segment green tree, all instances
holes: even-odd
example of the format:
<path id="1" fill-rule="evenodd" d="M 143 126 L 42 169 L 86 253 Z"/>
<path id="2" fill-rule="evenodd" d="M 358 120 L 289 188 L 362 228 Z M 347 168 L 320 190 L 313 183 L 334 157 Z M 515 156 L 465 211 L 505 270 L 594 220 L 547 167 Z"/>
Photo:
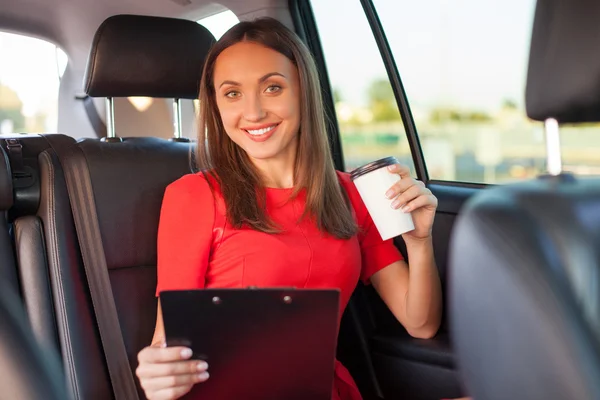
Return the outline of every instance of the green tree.
<path id="1" fill-rule="evenodd" d="M 400 120 L 401 118 L 392 88 L 388 80 L 386 79 L 379 79 L 372 82 L 369 87 L 367 92 L 369 101 L 369 105 L 375 122 L 388 122 Z"/>

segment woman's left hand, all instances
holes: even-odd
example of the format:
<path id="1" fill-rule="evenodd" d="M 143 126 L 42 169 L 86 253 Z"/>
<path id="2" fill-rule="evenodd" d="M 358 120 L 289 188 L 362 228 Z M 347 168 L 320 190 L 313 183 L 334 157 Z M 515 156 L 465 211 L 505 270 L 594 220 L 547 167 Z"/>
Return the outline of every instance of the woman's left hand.
<path id="1" fill-rule="evenodd" d="M 413 179 L 410 175 L 410 170 L 405 166 L 399 164 L 395 164 L 388 167 L 389 172 L 400 175 L 401 179 L 390 188 L 386 193 L 386 197 L 390 199 L 394 199 L 391 204 L 392 208 L 400 209 L 404 212 L 410 212 L 414 223 L 415 229 L 402 235 L 404 239 L 426 239 L 431 237 L 431 232 L 436 210 L 438 203 L 437 199 L 428 188 L 426 188 L 423 182 Z"/>

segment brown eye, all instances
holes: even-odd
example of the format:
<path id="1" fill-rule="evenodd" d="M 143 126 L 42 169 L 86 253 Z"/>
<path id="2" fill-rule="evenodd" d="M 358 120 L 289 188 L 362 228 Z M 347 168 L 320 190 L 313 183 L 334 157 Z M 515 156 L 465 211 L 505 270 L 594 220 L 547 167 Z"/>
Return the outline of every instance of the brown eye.
<path id="1" fill-rule="evenodd" d="M 239 97 L 240 93 L 237 91 L 231 90 L 233 91 L 227 91 L 229 92 L 225 93 L 225 96 L 229 98 L 235 98 Z"/>

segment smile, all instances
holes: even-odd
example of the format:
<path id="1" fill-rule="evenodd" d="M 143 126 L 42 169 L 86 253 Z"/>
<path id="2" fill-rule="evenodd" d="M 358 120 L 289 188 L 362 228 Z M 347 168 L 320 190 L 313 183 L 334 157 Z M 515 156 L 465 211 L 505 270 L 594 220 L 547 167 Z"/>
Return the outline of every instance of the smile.
<path id="1" fill-rule="evenodd" d="M 271 126 L 259 129 L 251 130 L 246 130 L 250 135 L 257 136 L 263 135 L 271 131 L 277 127 L 277 125 L 273 125 Z"/>
<path id="2" fill-rule="evenodd" d="M 275 133 L 276 129 L 280 124 L 272 124 L 274 125 L 264 126 L 257 129 L 242 129 L 247 135 L 250 139 L 256 142 L 262 142 L 267 140 Z"/>

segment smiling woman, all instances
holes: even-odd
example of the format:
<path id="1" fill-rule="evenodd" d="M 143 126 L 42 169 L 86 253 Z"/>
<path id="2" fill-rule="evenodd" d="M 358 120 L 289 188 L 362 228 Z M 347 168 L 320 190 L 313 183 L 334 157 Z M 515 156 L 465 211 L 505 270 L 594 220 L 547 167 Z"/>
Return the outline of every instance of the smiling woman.
<path id="1" fill-rule="evenodd" d="M 265 233 L 278 231 L 264 214 L 264 193 L 260 189 L 257 198 L 256 191 L 260 187 L 293 188 L 295 197 L 302 189 L 306 190 L 306 209 L 304 215 L 314 215 L 319 227 L 339 238 L 348 238 L 356 233 L 355 225 L 341 190 L 329 152 L 318 74 L 310 52 L 301 41 L 275 20 L 264 19 L 257 22 L 243 22 L 237 25 L 213 47 L 207 59 L 200 92 L 200 126 L 206 126 L 207 130 L 200 130 L 199 143 L 208 143 L 198 147 L 199 167 L 204 170 L 219 171 L 213 175 L 221 185 L 226 204 L 229 223 L 238 228 L 245 224 Z M 247 131 L 263 129 L 273 127 L 271 132 L 256 137 Z M 283 33 L 279 35 L 272 34 L 283 29 Z M 241 203 L 237 198 L 248 199 Z"/>
<path id="2" fill-rule="evenodd" d="M 336 171 L 330 154 L 318 74 L 312 56 L 300 39 L 280 22 L 269 17 L 238 23 L 213 46 L 207 57 L 200 85 L 198 159 L 201 173 L 187 175 L 168 186 L 163 200 L 158 236 L 158 275 L 157 294 L 167 290 L 256 287 L 334 288 L 340 291 L 338 323 L 359 280 L 374 287 L 395 316 L 414 337 L 431 338 L 440 326 L 441 306 L 441 289 L 432 249 L 431 231 L 437 200 L 425 186 L 409 177 L 407 168 L 395 164 L 388 167 L 388 173 L 402 176 L 401 182 L 381 192 L 381 196 L 409 206 L 416 228 L 403 236 L 411 262 L 411 271 L 392 241 L 382 239 L 348 174 Z M 159 303 L 153 344 L 140 351 L 137 374 L 149 398 L 177 398 L 192 390 L 193 385 L 209 379 L 207 362 L 190 359 L 192 350 L 179 347 L 164 348 L 165 332 Z M 361 395 L 349 371 L 337 360 L 334 364 L 331 400 L 361 400 Z M 202 398 L 202 385 L 198 385 L 192 398 Z M 295 382 L 295 388 L 301 392 L 304 382 Z"/>

